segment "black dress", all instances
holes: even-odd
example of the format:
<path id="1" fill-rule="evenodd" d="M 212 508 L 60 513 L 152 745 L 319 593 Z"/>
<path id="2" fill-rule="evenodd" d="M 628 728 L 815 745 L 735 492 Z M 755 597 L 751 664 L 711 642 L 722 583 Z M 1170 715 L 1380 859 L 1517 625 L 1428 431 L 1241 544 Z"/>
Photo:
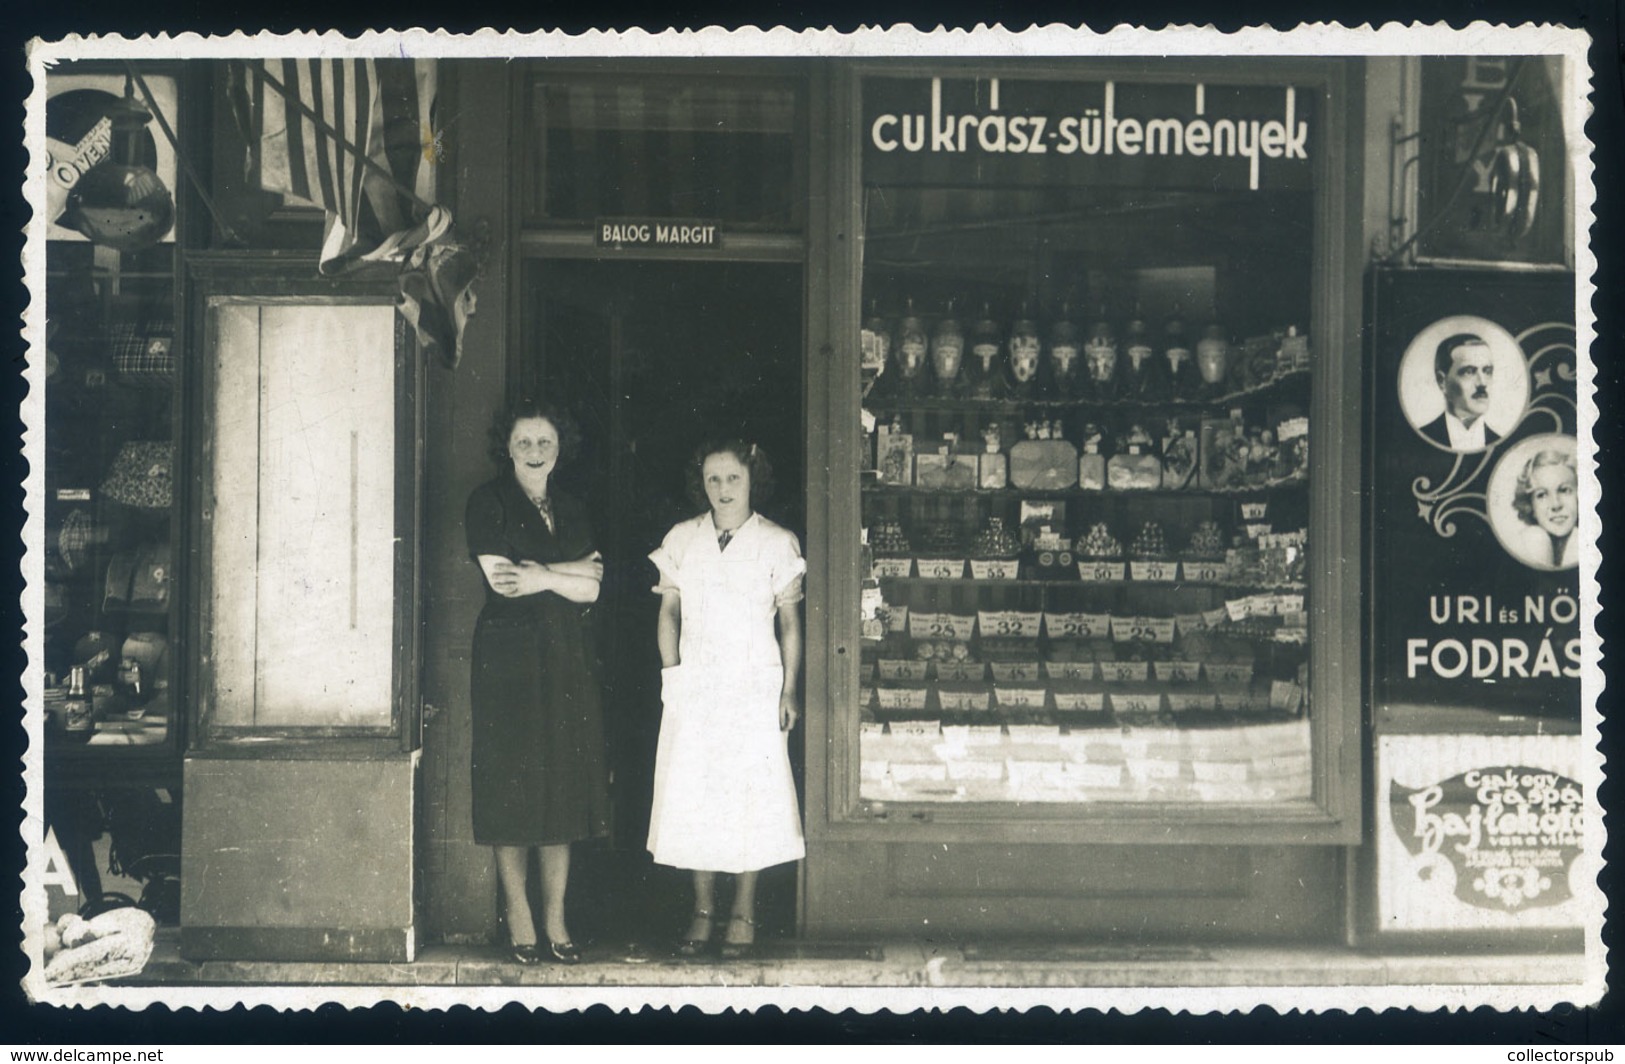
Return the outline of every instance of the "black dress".
<path id="1" fill-rule="evenodd" d="M 599 680 L 591 632 L 591 606 L 574 603 L 551 591 L 509 599 L 498 594 L 487 585 L 487 597 L 476 624 L 472 647 L 472 811 L 474 839 L 480 844 L 526 846 L 569 842 L 608 833 L 607 773 Z M 585 507 L 571 498 L 554 494 L 553 532 L 508 471 L 471 493 L 464 518 L 469 553 L 554 564 L 579 559 L 595 549 Z"/>

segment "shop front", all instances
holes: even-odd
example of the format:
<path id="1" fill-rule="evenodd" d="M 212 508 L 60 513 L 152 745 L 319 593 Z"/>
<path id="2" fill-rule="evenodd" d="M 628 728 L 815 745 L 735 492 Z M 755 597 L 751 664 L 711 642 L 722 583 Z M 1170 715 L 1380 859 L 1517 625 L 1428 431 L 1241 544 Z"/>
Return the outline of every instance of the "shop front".
<path id="1" fill-rule="evenodd" d="M 1512 276 L 1501 262 L 1447 292 L 1426 290 L 1413 254 L 1376 252 L 1411 184 L 1400 129 L 1418 130 L 1417 59 L 1247 59 L 397 61 L 375 64 L 416 140 L 383 158 L 405 217 L 445 207 L 472 272 L 455 330 L 435 333 L 399 312 L 400 264 L 332 268 L 333 227 L 264 149 L 271 82 L 236 60 L 144 68 L 202 185 L 168 175 L 181 209 L 167 242 L 136 251 L 53 238 L 49 299 L 86 308 L 53 339 L 46 473 L 51 550 L 44 633 L 47 809 L 76 884 L 101 865 L 108 809 L 184 806 L 171 831 L 182 953 L 197 960 L 412 960 L 421 944 L 493 941 L 499 907 L 491 850 L 474 844 L 470 816 L 470 636 L 485 593 L 461 527 L 468 492 L 493 475 L 486 428 L 505 397 L 543 393 L 573 411 L 586 443 L 561 480 L 589 508 L 607 564 L 595 616 L 612 768 L 610 837 L 578 848 L 571 898 L 578 935 L 609 953 L 675 937 L 689 906 L 685 879 L 644 852 L 661 699 L 652 549 L 690 509 L 683 464 L 700 440 L 739 435 L 772 455 L 779 491 L 763 512 L 798 535 L 807 561 L 803 722 L 789 735 L 808 856 L 763 877 L 766 938 L 1346 945 L 1401 928 L 1425 936 L 1486 924 L 1419 917 L 1394 813 L 1486 803 L 1481 779 L 1514 777 L 1497 794 L 1562 794 L 1582 768 L 1515 742 L 1578 732 L 1580 692 L 1560 641 L 1556 681 L 1545 675 L 1533 614 L 1502 635 L 1533 643 L 1505 684 L 1465 690 L 1434 635 L 1461 638 L 1471 676 L 1478 633 L 1422 631 L 1444 529 L 1401 520 L 1427 422 L 1382 382 L 1453 292 Z M 1448 313 L 1498 318 L 1498 303 L 1528 308 L 1503 323 L 1531 392 L 1496 431 L 1515 450 L 1537 435 L 1574 437 L 1574 277 L 1560 233 L 1502 292 Z M 1443 580 L 1454 624 L 1514 597 L 1578 638 L 1575 573 L 1557 553 L 1532 566 L 1512 557 L 1484 587 Z M 1563 878 L 1581 855 L 1578 824 L 1538 821 L 1510 861 Z M 1567 948 L 1575 913 L 1545 903 L 1529 949 Z M 1538 76 L 1562 67 L 1534 59 L 1513 92 L 1538 122 Z M 124 70 L 91 66 L 51 77 L 103 79 L 120 98 Z M 1547 189 L 1565 182 L 1560 123 L 1548 147 Z M 1503 721 L 1501 747 L 1473 749 L 1486 713 Z M 1501 902 L 1495 928 L 1534 926 Z M 137 361 L 102 323 L 142 340 Z M 1487 490 L 1457 467 L 1458 496 Z M 1407 796 L 1439 782 L 1434 806 Z M 1400 673 L 1419 653 L 1432 676 Z"/>

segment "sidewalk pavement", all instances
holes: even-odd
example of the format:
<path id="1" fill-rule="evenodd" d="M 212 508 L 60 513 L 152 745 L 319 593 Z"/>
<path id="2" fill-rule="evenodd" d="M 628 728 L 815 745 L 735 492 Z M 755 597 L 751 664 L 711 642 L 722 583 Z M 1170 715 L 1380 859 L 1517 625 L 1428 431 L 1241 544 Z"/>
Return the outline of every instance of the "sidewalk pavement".
<path id="1" fill-rule="evenodd" d="M 412 963 L 229 961 L 192 962 L 180 957 L 175 936 L 162 933 L 153 956 L 140 976 L 119 982 L 123 985 L 196 986 L 407 985 L 430 986 L 958 987 L 1089 988 L 1158 987 L 1537 985 L 1579 982 L 1585 965 L 1581 954 L 1381 954 L 1331 946 L 1135 946 L 1058 942 L 1023 942 L 970 944 L 815 942 L 764 942 L 751 957 L 736 960 L 680 958 L 638 945 L 586 947 L 586 964 L 522 966 L 494 947 L 482 945 L 438 945 L 421 949 Z"/>

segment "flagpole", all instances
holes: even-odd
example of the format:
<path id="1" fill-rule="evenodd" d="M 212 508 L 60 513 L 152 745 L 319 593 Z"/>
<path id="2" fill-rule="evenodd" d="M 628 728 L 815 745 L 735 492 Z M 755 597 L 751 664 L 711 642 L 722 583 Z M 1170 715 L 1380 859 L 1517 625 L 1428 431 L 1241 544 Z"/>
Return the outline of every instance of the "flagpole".
<path id="1" fill-rule="evenodd" d="M 221 214 L 196 173 L 188 156 L 182 149 L 174 132 L 143 76 L 131 61 L 126 60 L 124 64 L 130 78 L 140 90 L 149 108 L 158 121 L 161 130 L 173 148 L 177 158 L 225 239 L 230 242 L 240 244 L 244 241 Z"/>
<path id="2" fill-rule="evenodd" d="M 364 149 L 357 147 L 325 121 L 322 116 L 289 92 L 285 85 L 253 60 L 243 61 L 245 67 L 279 94 L 289 105 L 314 124 L 317 130 L 332 139 L 344 150 L 356 158 L 367 169 L 385 180 L 403 195 L 425 210 L 432 209 L 435 205 L 424 200 L 412 189 L 401 183 L 394 174 L 367 155 Z"/>

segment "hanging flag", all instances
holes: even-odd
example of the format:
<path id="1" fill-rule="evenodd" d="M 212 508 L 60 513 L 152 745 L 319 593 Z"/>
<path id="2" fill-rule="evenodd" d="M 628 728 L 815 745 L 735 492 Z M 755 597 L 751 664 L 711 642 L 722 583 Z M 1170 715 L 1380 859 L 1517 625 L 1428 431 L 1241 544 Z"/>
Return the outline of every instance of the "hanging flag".
<path id="1" fill-rule="evenodd" d="M 233 110 L 247 126 L 251 169 L 256 161 L 261 188 L 322 209 L 328 214 L 319 268 L 329 275 L 363 262 L 404 260 L 413 248 L 441 237 L 450 225 L 449 213 L 435 207 L 435 172 L 439 149 L 436 115 L 437 71 L 434 59 L 255 59 L 233 100 Z"/>

